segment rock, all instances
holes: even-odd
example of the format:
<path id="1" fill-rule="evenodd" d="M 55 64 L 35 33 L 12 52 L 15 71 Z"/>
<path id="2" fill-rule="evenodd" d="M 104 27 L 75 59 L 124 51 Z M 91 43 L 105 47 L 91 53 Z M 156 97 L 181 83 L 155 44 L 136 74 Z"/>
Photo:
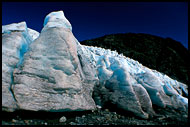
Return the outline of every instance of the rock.
<path id="1" fill-rule="evenodd" d="M 125 116 L 121 116 L 122 119 L 125 119 Z"/>
<path id="2" fill-rule="evenodd" d="M 106 112 L 109 112 L 109 109 L 105 109 Z"/>
<path id="3" fill-rule="evenodd" d="M 161 117 L 157 118 L 160 120 L 162 120 L 168 118 L 164 116 Z"/>
<path id="4" fill-rule="evenodd" d="M 67 121 L 66 117 L 64 116 L 62 116 L 59 120 L 60 123 L 63 123 Z"/>
<path id="5" fill-rule="evenodd" d="M 119 119 L 118 118 L 117 115 L 114 115 L 113 118 L 115 120 Z"/>
<path id="6" fill-rule="evenodd" d="M 23 121 L 27 124 L 29 124 L 29 120 L 25 120 Z"/>
<path id="7" fill-rule="evenodd" d="M 72 125 L 76 125 L 76 123 L 75 122 L 71 122 L 68 124 Z"/>
<path id="8" fill-rule="evenodd" d="M 12 120 L 13 123 L 17 122 L 17 120 L 13 119 Z"/>
<path id="9" fill-rule="evenodd" d="M 102 119 L 97 117 L 97 120 L 100 121 L 102 121 L 100 120 Z"/>
<path id="10" fill-rule="evenodd" d="M 16 119 L 21 120 L 21 119 L 17 114 Z"/>
<path id="11" fill-rule="evenodd" d="M 75 120 L 76 122 L 80 123 L 80 117 L 76 117 Z"/>
<path id="12" fill-rule="evenodd" d="M 103 108 L 101 106 L 97 105 L 95 106 L 99 109 Z"/>
<path id="13" fill-rule="evenodd" d="M 188 115 L 183 115 L 184 118 L 188 118 Z"/>

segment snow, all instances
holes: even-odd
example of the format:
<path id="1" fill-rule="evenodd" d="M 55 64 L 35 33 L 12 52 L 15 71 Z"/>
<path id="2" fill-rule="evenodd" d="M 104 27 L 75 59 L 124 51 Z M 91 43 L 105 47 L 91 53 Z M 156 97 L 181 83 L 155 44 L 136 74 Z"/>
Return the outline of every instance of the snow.
<path id="1" fill-rule="evenodd" d="M 42 31 L 48 28 L 55 27 L 62 27 L 68 29 L 72 31 L 72 27 L 70 23 L 66 18 L 64 15 L 63 11 L 55 11 L 57 12 L 52 12 L 48 14 L 45 18 L 44 22 L 43 26 L 44 24 L 44 29 L 43 27 Z"/>

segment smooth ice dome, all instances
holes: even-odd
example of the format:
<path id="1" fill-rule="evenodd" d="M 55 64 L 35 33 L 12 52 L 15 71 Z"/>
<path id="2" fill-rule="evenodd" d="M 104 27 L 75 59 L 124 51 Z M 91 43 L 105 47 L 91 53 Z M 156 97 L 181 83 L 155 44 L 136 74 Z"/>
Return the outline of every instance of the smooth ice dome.
<path id="1" fill-rule="evenodd" d="M 64 15 L 63 11 L 56 11 L 58 12 L 53 12 L 49 13 L 45 18 L 43 26 L 44 25 L 43 31 L 45 28 L 54 27 L 62 27 L 72 30 L 72 27 L 69 21 L 68 21 Z"/>

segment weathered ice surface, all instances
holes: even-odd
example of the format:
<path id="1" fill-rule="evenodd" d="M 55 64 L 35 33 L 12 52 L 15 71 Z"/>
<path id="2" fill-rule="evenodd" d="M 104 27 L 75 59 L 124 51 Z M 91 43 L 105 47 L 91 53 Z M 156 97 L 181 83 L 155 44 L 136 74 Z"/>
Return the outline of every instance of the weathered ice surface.
<path id="1" fill-rule="evenodd" d="M 2 101 L 2 109 L 5 111 L 13 111 L 17 109 L 24 109 L 24 110 L 57 112 L 64 111 L 74 111 L 93 110 L 97 107 L 104 107 L 108 104 L 116 105 L 117 107 L 133 113 L 137 116 L 146 119 L 156 115 L 154 109 L 154 105 L 164 108 L 168 107 L 172 109 L 177 109 L 186 112 L 188 111 L 188 87 L 184 84 L 172 79 L 166 75 L 146 67 L 141 64 L 114 51 L 107 50 L 100 48 L 81 45 L 77 40 L 72 33 L 72 29 L 71 25 L 64 15 L 63 11 L 59 11 L 57 12 L 53 12 L 47 15 L 44 21 L 44 26 L 40 34 L 37 32 L 27 27 L 25 22 L 3 26 L 2 33 Z"/>
<path id="2" fill-rule="evenodd" d="M 36 38 L 40 37 L 39 36 L 39 32 L 36 31 L 32 29 L 28 28 L 27 27 L 28 33 L 31 37 L 33 42 Z"/>
<path id="3" fill-rule="evenodd" d="M 19 107 L 17 107 L 17 104 L 16 99 L 14 95 L 14 91 L 13 91 L 12 87 L 14 83 L 14 79 L 13 74 L 14 69 L 18 67 L 22 62 L 23 58 L 22 60 L 23 55 L 27 50 L 28 49 L 28 45 L 32 42 L 32 40 L 27 31 L 27 27 L 25 22 L 20 22 L 22 23 L 14 23 L 9 25 L 3 26 L 2 27 L 2 109 L 8 111 L 12 111 Z"/>
<path id="4" fill-rule="evenodd" d="M 187 85 L 184 84 L 172 79 L 167 76 L 156 71 L 143 66 L 136 61 L 119 54 L 117 52 L 94 47 L 84 46 L 83 48 L 91 52 L 92 63 L 96 63 L 98 78 L 99 76 L 100 86 L 96 86 L 94 98 L 97 104 L 103 107 L 105 106 L 105 103 L 109 102 L 116 105 L 118 107 L 131 112 L 140 117 L 146 119 L 152 116 L 156 115 L 153 109 L 153 104 L 163 108 L 168 107 L 181 110 L 187 112 L 188 110 L 188 99 L 186 98 L 188 95 L 188 91 Z"/>
<path id="5" fill-rule="evenodd" d="M 14 84 L 13 89 L 15 97 L 17 101 L 18 107 L 21 109 L 39 111 L 39 110 L 52 111 L 72 111 L 91 110 L 95 108 L 95 104 L 92 98 L 92 92 L 95 81 L 93 82 L 87 82 L 79 61 L 77 53 L 77 42 L 71 31 L 72 30 L 66 26 L 70 26 L 69 22 L 65 22 L 64 15 L 62 11 L 50 13 L 45 19 L 44 27 L 39 37 L 30 45 L 30 49 L 25 55 L 23 64 L 19 68 L 14 71 Z M 58 22 L 57 19 L 61 19 Z M 87 62 L 83 64 L 88 64 Z"/>

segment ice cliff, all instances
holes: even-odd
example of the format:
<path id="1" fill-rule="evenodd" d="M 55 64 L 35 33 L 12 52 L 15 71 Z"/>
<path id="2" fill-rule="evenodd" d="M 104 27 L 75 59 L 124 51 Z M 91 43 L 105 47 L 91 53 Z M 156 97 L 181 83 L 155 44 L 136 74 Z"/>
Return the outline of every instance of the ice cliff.
<path id="1" fill-rule="evenodd" d="M 187 112 L 188 108 L 188 89 L 187 85 L 172 79 L 166 75 L 146 67 L 136 61 L 117 53 L 118 52 L 95 47 L 81 45 L 77 40 L 72 33 L 72 27 L 68 20 L 65 17 L 63 11 L 57 11 L 49 14 L 45 17 L 44 26 L 40 34 L 34 30 L 28 28 L 25 22 L 18 23 L 2 26 L 2 110 L 7 111 L 13 111 L 21 109 L 25 110 L 58 112 L 63 111 L 75 111 L 94 110 L 97 105 L 104 107 L 107 101 L 115 104 L 119 108 L 132 112 L 138 116 L 146 119 L 156 114 L 153 105 L 156 105 L 162 107 L 168 107 L 181 110 Z"/>

